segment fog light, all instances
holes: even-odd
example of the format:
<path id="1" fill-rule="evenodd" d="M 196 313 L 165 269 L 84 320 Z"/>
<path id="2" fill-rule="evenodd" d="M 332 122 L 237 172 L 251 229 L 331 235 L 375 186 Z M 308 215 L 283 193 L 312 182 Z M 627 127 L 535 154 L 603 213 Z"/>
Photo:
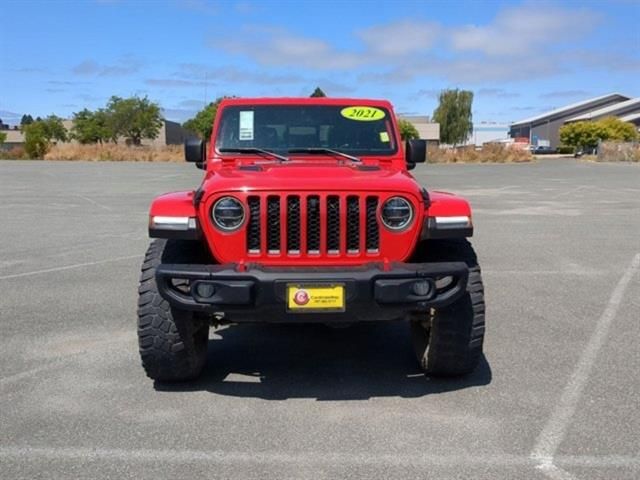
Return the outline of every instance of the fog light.
<path id="1" fill-rule="evenodd" d="M 431 283 L 425 280 L 421 280 L 413 283 L 412 288 L 413 291 L 415 295 L 420 296 L 426 296 L 430 294 L 431 290 Z"/>
<path id="2" fill-rule="evenodd" d="M 212 297 L 215 293 L 216 290 L 214 285 L 207 283 L 205 283 L 201 282 L 196 285 L 196 291 L 197 295 L 203 298 L 207 298 Z"/>

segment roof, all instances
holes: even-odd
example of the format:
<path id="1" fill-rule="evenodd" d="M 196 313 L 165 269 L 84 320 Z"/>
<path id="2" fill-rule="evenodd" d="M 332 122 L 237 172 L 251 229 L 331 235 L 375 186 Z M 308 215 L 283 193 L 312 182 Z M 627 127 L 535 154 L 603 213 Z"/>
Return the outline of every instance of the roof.
<path id="1" fill-rule="evenodd" d="M 355 98 L 314 97 L 260 97 L 258 98 L 230 98 L 222 100 L 221 106 L 238 105 L 267 105 L 271 104 L 280 105 L 330 105 L 369 106 L 380 107 L 389 109 L 393 108 L 387 100 Z"/>
<path id="2" fill-rule="evenodd" d="M 573 117 L 567 120 L 567 122 L 571 122 L 585 120 L 602 117 L 609 115 L 614 115 L 618 112 L 622 111 L 629 107 L 636 105 L 640 108 L 640 97 L 631 99 L 612 105 L 605 107 Z"/>
<path id="3" fill-rule="evenodd" d="M 406 120 L 412 123 L 435 123 L 431 121 L 429 116 L 425 115 L 399 115 L 397 116 L 401 119 Z"/>
<path id="4" fill-rule="evenodd" d="M 620 120 L 623 121 L 627 122 L 631 122 L 635 120 L 640 119 L 640 112 L 636 113 L 634 113 L 620 117 Z"/>
<path id="5" fill-rule="evenodd" d="M 570 112 L 571 110 L 583 107 L 587 107 L 591 104 L 600 102 L 604 100 L 619 98 L 621 102 L 629 99 L 630 97 L 615 92 L 609 94 L 574 103 L 557 109 L 553 110 L 522 120 L 513 123 L 510 125 L 515 126 L 532 123 L 565 113 Z"/>

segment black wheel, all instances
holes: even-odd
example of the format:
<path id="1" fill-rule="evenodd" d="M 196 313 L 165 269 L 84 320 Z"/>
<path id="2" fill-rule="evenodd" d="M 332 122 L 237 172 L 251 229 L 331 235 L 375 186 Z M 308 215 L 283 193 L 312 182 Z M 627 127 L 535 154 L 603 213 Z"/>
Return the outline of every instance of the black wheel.
<path id="1" fill-rule="evenodd" d="M 426 374 L 436 376 L 457 376 L 469 373 L 475 369 L 481 359 L 485 328 L 485 311 L 484 292 L 480 269 L 474 249 L 467 240 L 429 241 L 425 247 L 429 261 L 465 261 L 470 269 L 466 293 L 453 304 L 438 310 L 432 310 L 431 314 L 413 318 L 411 322 L 411 334 L 416 356 Z"/>
<path id="2" fill-rule="evenodd" d="M 158 292 L 155 277 L 156 267 L 162 263 L 193 263 L 202 262 L 207 253 L 199 243 L 186 241 L 157 239 L 151 243 L 146 253 L 140 277 L 138 308 L 138 331 L 139 349 L 143 367 L 148 377 L 155 380 L 168 382 L 194 379 L 200 374 L 206 362 L 209 328 L 208 320 L 195 315 L 191 312 L 174 309 Z"/>

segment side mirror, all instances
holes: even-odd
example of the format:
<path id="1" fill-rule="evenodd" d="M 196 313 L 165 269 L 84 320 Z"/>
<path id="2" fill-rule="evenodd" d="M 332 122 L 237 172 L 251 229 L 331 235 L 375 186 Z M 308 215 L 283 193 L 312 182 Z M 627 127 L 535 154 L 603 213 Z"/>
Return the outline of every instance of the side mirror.
<path id="1" fill-rule="evenodd" d="M 185 161 L 190 162 L 196 163 L 197 168 L 203 168 L 206 161 L 206 157 L 205 142 L 200 139 L 186 139 L 185 142 Z"/>
<path id="2" fill-rule="evenodd" d="M 408 170 L 414 169 L 417 163 L 424 163 L 426 160 L 427 148 L 427 144 L 426 140 L 418 139 L 412 139 L 406 141 L 405 150 L 405 156 Z"/>

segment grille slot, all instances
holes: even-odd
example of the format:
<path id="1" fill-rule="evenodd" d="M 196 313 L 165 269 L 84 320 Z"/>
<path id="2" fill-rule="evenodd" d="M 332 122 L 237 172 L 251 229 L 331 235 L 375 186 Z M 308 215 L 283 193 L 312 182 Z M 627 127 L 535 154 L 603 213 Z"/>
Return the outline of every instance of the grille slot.
<path id="1" fill-rule="evenodd" d="M 326 234 L 327 240 L 327 250 L 329 254 L 338 254 L 340 250 L 340 204 L 338 196 L 329 196 L 327 199 L 327 205 L 326 226 L 327 230 Z"/>
<path id="2" fill-rule="evenodd" d="M 280 196 L 269 196 L 267 200 L 267 247 L 268 253 L 275 254 L 280 253 Z"/>
<path id="3" fill-rule="evenodd" d="M 318 254 L 320 251 L 320 201 L 318 196 L 309 196 L 307 199 L 307 253 Z"/>
<path id="4" fill-rule="evenodd" d="M 290 253 L 296 254 L 300 253 L 300 242 L 301 230 L 300 213 L 301 215 L 300 206 L 300 198 L 296 196 L 289 196 L 287 199 L 287 251 Z"/>
<path id="5" fill-rule="evenodd" d="M 260 221 L 260 198 L 258 197 L 252 196 L 248 198 L 249 215 L 249 219 L 247 231 L 247 247 L 250 253 L 259 253 L 260 251 L 261 234 Z"/>
<path id="6" fill-rule="evenodd" d="M 366 246 L 367 252 L 379 252 L 379 228 L 377 218 L 378 197 L 367 197 L 366 202 Z"/>
<path id="7" fill-rule="evenodd" d="M 346 230 L 347 240 L 347 251 L 350 253 L 357 253 L 360 249 L 360 215 L 359 198 L 356 196 L 349 196 L 347 199 L 347 226 Z"/>

